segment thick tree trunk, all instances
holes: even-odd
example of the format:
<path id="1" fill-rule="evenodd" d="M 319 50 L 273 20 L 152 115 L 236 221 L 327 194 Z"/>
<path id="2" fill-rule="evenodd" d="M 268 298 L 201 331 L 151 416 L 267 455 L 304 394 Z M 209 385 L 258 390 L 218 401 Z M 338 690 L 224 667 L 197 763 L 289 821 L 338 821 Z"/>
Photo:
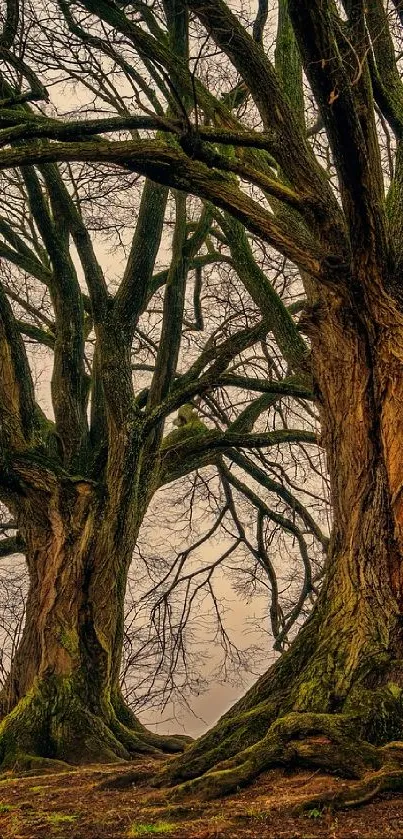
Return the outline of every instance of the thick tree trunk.
<path id="1" fill-rule="evenodd" d="M 124 760 L 139 752 L 159 750 L 177 751 L 184 747 L 180 739 L 158 737 L 145 729 L 125 705 L 119 687 L 119 668 L 121 657 L 126 579 L 135 541 L 144 511 L 144 502 L 131 504 L 129 513 L 121 519 L 113 512 L 117 500 L 102 501 L 87 481 L 60 484 L 42 508 L 25 503 L 21 527 L 25 541 L 30 580 L 25 629 L 7 682 L 0 698 L 3 721 L 0 727 L 0 761 L 3 767 L 14 766 L 24 768 L 46 763 L 49 759 L 77 763 Z"/>
<path id="2" fill-rule="evenodd" d="M 326 451 L 331 480 L 334 521 L 324 585 L 313 613 L 287 652 L 225 716 L 181 757 L 172 762 L 155 782 L 179 784 L 177 794 L 195 790 L 208 797 L 223 794 L 251 781 L 262 771 L 276 764 L 298 764 L 323 767 L 359 778 L 370 768 L 381 771 L 384 787 L 403 782 L 403 772 L 395 767 L 403 765 L 403 745 L 384 745 L 403 738 L 403 584 L 402 496 L 403 472 L 403 386 L 402 363 L 403 329 L 392 307 L 389 329 L 386 309 L 380 313 L 380 326 L 366 330 L 332 294 L 324 292 L 312 331 L 312 358 L 322 418 L 322 441 Z M 392 767 L 386 784 L 384 766 Z"/>

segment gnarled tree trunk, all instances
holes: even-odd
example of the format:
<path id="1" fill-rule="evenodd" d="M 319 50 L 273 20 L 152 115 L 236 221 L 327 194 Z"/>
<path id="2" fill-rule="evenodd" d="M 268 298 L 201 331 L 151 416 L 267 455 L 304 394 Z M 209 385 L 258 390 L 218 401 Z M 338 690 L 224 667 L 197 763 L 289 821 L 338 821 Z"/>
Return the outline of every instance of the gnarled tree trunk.
<path id="1" fill-rule="evenodd" d="M 323 767 L 358 779 L 370 768 L 377 770 L 372 785 L 382 783 L 384 788 L 403 783 L 403 773 L 395 768 L 403 763 L 403 744 L 390 746 L 390 741 L 403 740 L 403 653 L 402 568 L 403 554 L 401 489 L 403 482 L 403 383 L 402 368 L 403 326 L 401 316 L 388 295 L 379 294 L 377 314 L 366 321 L 364 309 L 359 315 L 333 293 L 323 291 L 311 325 L 312 360 L 322 418 L 322 442 L 326 452 L 331 481 L 334 522 L 327 560 L 325 582 L 312 614 L 288 650 L 216 726 L 164 770 L 155 783 L 181 784 L 177 794 L 195 790 L 210 798 L 238 788 L 272 765 L 295 764 Z"/>
<path id="2" fill-rule="evenodd" d="M 0 729 L 0 760 L 4 769 L 10 766 L 22 768 L 46 764 L 49 759 L 72 763 L 107 762 L 128 759 L 135 753 L 160 750 L 177 751 L 184 747 L 180 739 L 159 737 L 146 730 L 125 705 L 119 686 L 126 580 L 135 542 L 147 503 L 146 487 L 137 500 L 132 498 L 128 510 L 120 506 L 118 496 L 106 499 L 90 481 L 69 479 L 53 481 L 45 490 L 25 499 L 19 512 L 21 534 L 24 538 L 30 582 L 24 631 L 9 677 L 0 697 L 3 720 Z"/>

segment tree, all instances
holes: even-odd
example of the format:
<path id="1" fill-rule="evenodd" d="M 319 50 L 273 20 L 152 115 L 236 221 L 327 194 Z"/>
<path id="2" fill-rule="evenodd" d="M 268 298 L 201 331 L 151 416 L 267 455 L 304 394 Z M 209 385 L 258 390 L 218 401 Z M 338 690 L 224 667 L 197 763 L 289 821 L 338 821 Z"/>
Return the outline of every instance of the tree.
<path id="1" fill-rule="evenodd" d="M 221 477 L 225 511 L 237 519 L 230 483 L 257 501 L 262 544 L 267 520 L 285 527 L 297 543 L 306 568 L 300 608 L 313 591 L 306 536 L 324 546 L 328 540 L 298 495 L 269 477 L 264 462 L 260 467 L 252 453 L 280 445 L 290 452 L 296 444 L 317 444 L 308 407 L 313 395 L 306 373 L 308 348 L 294 321 L 286 282 L 281 295 L 269 284 L 242 226 L 206 202 L 188 198 L 184 191 L 157 184 L 153 173 L 144 179 L 129 171 L 116 173 L 107 159 L 101 166 L 58 165 L 50 159 L 62 149 L 35 140 L 37 129 L 59 130 L 59 120 L 34 103 L 48 98 L 44 83 L 38 81 L 36 48 L 47 32 L 47 4 L 41 8 L 45 19 L 18 19 L 18 4 L 9 3 L 3 31 L 2 126 L 5 155 L 24 152 L 24 159 L 3 165 L 4 204 L 0 224 L 2 267 L 0 290 L 0 499 L 11 515 L 0 548 L 2 556 L 24 550 L 29 576 L 25 626 L 0 697 L 3 720 L 0 731 L 1 766 L 31 767 L 51 761 L 120 760 L 142 751 L 183 749 L 183 737 L 161 737 L 145 730 L 125 704 L 119 685 L 126 581 L 134 547 L 149 503 L 159 488 L 212 464 Z M 121 107 L 124 115 L 105 119 L 105 126 L 127 131 L 160 127 L 160 118 L 127 115 L 114 79 L 119 80 L 120 64 L 109 82 L 109 100 L 102 90 L 92 107 Z M 239 481 L 243 471 L 256 482 L 267 481 L 266 491 L 282 505 L 282 512 L 273 510 Z M 108 273 L 97 253 L 102 234 L 123 265 Z M 216 269 L 227 266 L 213 310 L 209 313 L 209 266 Z M 34 349 L 40 346 L 51 371 L 49 386 L 35 378 Z M 60 125 L 74 138 L 101 128 L 98 119 Z M 100 66 L 90 52 L 90 73 L 84 72 L 82 89 L 91 91 Z M 78 45 L 68 37 L 57 60 L 61 73 Z M 276 625 L 283 641 L 298 613 L 283 623 L 276 596 Z M 49 83 L 56 73 L 51 41 L 42 68 Z M 270 333 L 281 349 L 278 365 L 269 355 Z M 176 18 L 167 17 L 171 39 L 177 38 Z M 231 291 L 235 271 L 246 289 Z M 170 125 L 171 94 L 168 90 L 167 119 Z M 292 425 L 302 408 L 305 418 Z M 165 422 L 177 416 L 166 434 Z M 263 543 L 255 555 L 266 557 Z M 131 75 L 125 64 L 124 86 Z M 72 28 L 69 8 L 62 7 Z"/>
<path id="2" fill-rule="evenodd" d="M 273 144 L 269 147 L 284 177 L 304 202 L 298 216 L 326 254 L 319 259 L 317 275 L 294 257 L 301 270 L 309 302 L 312 375 L 321 413 L 322 435 L 331 480 L 334 522 L 327 560 L 327 574 L 317 605 L 289 651 L 184 759 L 166 771 L 169 778 L 189 780 L 187 786 L 214 795 L 246 782 L 273 763 L 295 761 L 342 770 L 357 778 L 366 768 L 399 763 L 399 749 L 373 747 L 401 737 L 401 577 L 401 461 L 400 457 L 402 365 L 402 322 L 400 289 L 401 151 L 402 90 L 394 48 L 394 32 L 399 40 L 400 3 L 387 14 L 382 2 L 346 3 L 342 9 L 331 3 L 290 3 L 286 4 L 302 61 L 332 153 L 337 180 L 337 202 L 303 134 L 303 124 L 296 97 L 300 89 L 290 74 L 296 62 L 283 63 L 280 41 L 276 72 L 224 3 L 190 1 L 189 5 L 236 67 L 251 92 Z M 392 180 L 382 172 L 381 135 L 396 143 Z M 371 785 L 402 783 L 401 771 L 385 771 Z M 280 13 L 280 30 L 285 38 L 287 24 Z M 288 27 L 286 41 L 292 51 L 292 33 Z"/>
<path id="3" fill-rule="evenodd" d="M 70 33 L 93 55 L 103 53 L 123 68 L 128 53 L 138 55 L 170 102 L 169 114 L 162 113 L 151 87 L 142 91 L 149 99 L 143 121 L 133 118 L 132 127 L 158 130 L 158 138 L 106 139 L 105 134 L 123 126 L 119 119 L 85 123 L 77 140 L 77 125 L 35 117 L 26 122 L 7 116 L 8 139 L 39 138 L 37 143 L 14 145 L 0 154 L 0 166 L 64 160 L 110 161 L 147 175 L 163 184 L 199 195 L 218 207 L 240 271 L 244 261 L 239 222 L 298 267 L 307 298 L 303 326 L 310 335 L 310 355 L 299 356 L 299 369 L 312 379 L 321 418 L 321 437 L 329 470 L 334 519 L 321 595 L 308 621 L 288 651 L 217 726 L 168 768 L 164 778 L 213 795 L 239 786 L 273 763 L 299 761 L 360 775 L 366 768 L 399 762 L 399 748 L 382 745 L 401 736 L 401 642 L 402 470 L 401 459 L 402 347 L 401 272 L 402 166 L 401 3 L 397 0 L 390 6 L 382 2 L 279 1 L 276 50 L 272 60 L 263 38 L 268 9 L 261 0 L 251 33 L 223 0 L 173 0 L 151 10 L 140 3 L 82 1 L 69 5 L 59 0 Z M 228 71 L 226 91 L 217 90 L 202 58 L 206 46 Z M 198 46 L 191 56 L 191 73 L 185 44 L 188 13 Z M 271 305 L 261 296 L 264 283 L 255 276 L 254 294 L 264 314 Z M 377 783 L 401 783 L 400 770 L 385 772 Z M 287 351 L 299 350 L 294 328 Z M 97 129 L 104 137 L 93 141 L 87 136 Z M 162 14 L 177 27 L 167 32 Z"/>

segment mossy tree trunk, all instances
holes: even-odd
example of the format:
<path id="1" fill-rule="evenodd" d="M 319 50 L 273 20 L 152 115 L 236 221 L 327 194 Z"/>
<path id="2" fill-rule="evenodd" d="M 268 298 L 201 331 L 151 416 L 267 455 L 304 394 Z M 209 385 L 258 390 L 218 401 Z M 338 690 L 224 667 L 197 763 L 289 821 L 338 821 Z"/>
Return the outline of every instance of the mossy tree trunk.
<path id="1" fill-rule="evenodd" d="M 54 421 L 48 421 L 36 402 L 30 368 L 18 325 L 4 289 L 0 286 L 0 498 L 12 514 L 25 549 L 30 581 L 24 632 L 0 700 L 3 721 L 0 726 L 0 765 L 27 767 L 50 759 L 77 762 L 126 759 L 136 752 L 183 749 L 183 740 L 159 737 L 145 730 L 125 705 L 119 687 L 126 579 L 138 533 L 150 500 L 161 482 L 161 444 L 166 411 L 154 421 L 151 413 L 161 402 L 160 391 L 148 411 L 136 404 L 132 370 L 131 349 L 134 331 L 144 306 L 163 227 L 167 190 L 146 181 L 127 271 L 114 300 L 110 297 L 88 234 L 56 167 L 45 168 L 41 171 L 52 211 L 44 201 L 42 184 L 33 168 L 23 173 L 32 212 L 52 264 L 51 295 L 55 317 L 54 360 L 51 385 Z M 69 251 L 69 233 L 77 245 L 90 294 L 91 321 L 95 335 L 95 349 L 90 381 L 85 371 L 85 322 L 83 297 Z M 174 371 L 182 334 L 175 332 L 175 345 L 162 352 L 155 373 L 168 391 L 172 367 L 164 377 L 168 354 Z M 186 281 L 187 262 L 178 276 L 179 296 Z M 181 238 L 171 261 L 175 271 L 182 248 Z M 183 211 L 178 224 L 181 230 L 186 224 Z"/>
<path id="2" fill-rule="evenodd" d="M 125 706 L 119 687 L 119 668 L 121 659 L 126 578 L 139 528 L 150 495 L 145 484 L 138 496 L 125 503 L 125 488 L 122 482 L 116 484 L 114 492 L 106 498 L 92 482 L 83 480 L 56 480 L 54 476 L 42 472 L 41 483 L 32 494 L 28 489 L 19 509 L 20 532 L 24 540 L 30 582 L 23 635 L 12 664 L 11 672 L 0 697 L 2 714 L 5 718 L 0 729 L 0 755 L 4 767 L 37 765 L 39 759 L 55 759 L 75 763 L 128 759 L 134 753 L 158 749 L 179 750 L 183 745 L 174 738 L 161 738 L 146 731 Z"/>
<path id="3" fill-rule="evenodd" d="M 123 633 L 123 607 L 127 572 L 141 523 L 148 505 L 158 488 L 215 461 L 217 456 L 231 447 L 264 447 L 282 442 L 316 442 L 314 433 L 301 429 L 287 429 L 261 434 L 252 432 L 250 416 L 257 418 L 267 405 L 259 395 L 225 431 L 210 429 L 194 418 L 164 436 L 164 420 L 196 395 L 216 387 L 236 356 L 267 335 L 269 317 L 226 338 L 219 346 L 207 345 L 186 373 L 178 375 L 190 257 L 199 250 L 206 234 L 211 214 L 203 212 L 195 233 L 189 240 L 185 194 L 174 193 L 176 211 L 171 259 L 166 278 L 160 340 L 149 388 L 135 387 L 132 363 L 134 333 L 153 284 L 153 272 L 162 232 L 168 190 L 146 180 L 125 275 L 114 297 L 110 295 L 86 229 L 56 166 L 40 168 L 47 194 L 35 170 L 24 168 L 24 181 L 34 217 L 52 261 L 51 294 L 56 321 L 50 342 L 55 355 L 51 383 L 54 420 L 48 420 L 35 400 L 34 385 L 18 323 L 4 289 L 0 284 L 0 498 L 12 515 L 25 548 L 30 579 L 25 630 L 0 701 L 0 766 L 36 764 L 37 760 L 89 761 L 118 759 L 146 749 L 180 750 L 188 738 L 157 737 L 144 730 L 124 703 L 118 685 Z M 78 251 L 90 295 L 84 298 L 74 268 L 66 227 Z M 85 334 L 91 326 L 94 338 L 90 378 L 86 372 Z M 284 331 L 289 334 L 291 318 L 278 297 L 276 321 L 283 310 Z M 312 396 L 308 388 L 290 380 L 291 393 Z"/>
<path id="4" fill-rule="evenodd" d="M 187 5 L 241 76 L 271 137 L 278 177 L 293 185 L 301 198 L 297 211 L 269 191 L 268 198 L 276 221 L 292 229 L 295 244 L 307 231 L 319 250 L 317 265 L 304 260 L 277 235 L 276 248 L 299 266 L 308 301 L 305 325 L 311 340 L 311 368 L 321 419 L 321 438 L 330 474 L 334 520 L 322 589 L 312 614 L 288 650 L 216 726 L 163 771 L 155 783 L 180 784 L 180 792 L 196 790 L 210 796 L 236 789 L 273 764 L 305 763 L 358 777 L 368 769 L 393 765 L 393 784 L 399 776 L 403 747 L 392 743 L 403 737 L 403 580 L 402 576 L 403 546 L 403 312 L 401 288 L 402 248 L 403 87 L 391 68 L 395 66 L 394 49 L 382 3 L 344 4 L 344 18 L 339 17 L 334 4 L 316 0 L 281 0 L 275 68 L 223 0 L 187 0 Z M 305 71 L 331 151 L 338 186 L 337 197 L 308 140 L 302 111 L 301 68 Z M 393 184 L 384 181 L 374 100 L 397 140 Z M 220 185 L 222 195 L 211 199 L 240 218 L 236 203 Z M 192 160 L 204 160 L 202 137 L 198 148 L 193 147 Z M 251 231 L 257 232 L 252 210 L 245 222 Z M 204 195 L 196 176 L 191 190 Z M 248 159 L 258 171 L 261 162 L 256 155 Z M 272 229 L 261 236 L 271 242 Z M 350 69 L 359 61 L 359 73 Z M 213 166 L 221 168 L 218 156 Z"/>
<path id="5" fill-rule="evenodd" d="M 217 725 L 164 770 L 157 783 L 181 784 L 179 792 L 196 791 L 209 797 L 222 794 L 248 782 L 272 765 L 309 765 L 360 777 L 369 767 L 380 768 L 386 760 L 401 763 L 403 751 L 396 747 L 393 752 L 375 748 L 403 738 L 403 533 L 402 529 L 403 441 L 403 378 L 400 371 L 403 354 L 403 320 L 396 305 L 379 291 L 373 316 L 366 320 L 333 293 L 322 291 L 310 328 L 313 367 L 322 423 L 322 439 L 330 474 L 334 519 L 323 587 L 309 619 L 287 651 Z"/>

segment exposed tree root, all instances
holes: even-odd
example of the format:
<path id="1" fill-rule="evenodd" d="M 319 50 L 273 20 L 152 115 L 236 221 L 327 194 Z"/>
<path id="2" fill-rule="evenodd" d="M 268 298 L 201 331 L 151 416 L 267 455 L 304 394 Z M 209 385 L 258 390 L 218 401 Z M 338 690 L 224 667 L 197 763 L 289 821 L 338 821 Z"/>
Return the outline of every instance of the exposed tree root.
<path id="1" fill-rule="evenodd" d="M 55 759 L 41 757 L 27 753 L 17 751 L 11 754 L 8 754 L 1 765 L 1 774 L 10 775 L 35 775 L 40 774 L 65 772 L 71 770 L 71 766 L 66 762 Z"/>
<path id="2" fill-rule="evenodd" d="M 155 773 L 155 762 L 147 767 L 145 767 L 143 763 L 140 769 L 135 768 L 115 774 L 113 773 L 109 774 L 107 778 L 98 784 L 98 789 L 103 790 L 108 790 L 127 789 L 136 786 L 147 786 Z"/>
<path id="3" fill-rule="evenodd" d="M 138 726 L 133 730 L 117 720 L 113 719 L 110 724 L 110 728 L 115 736 L 124 746 L 131 756 L 138 754 L 150 754 L 173 753 L 183 752 L 190 739 L 186 737 L 154 734 L 141 726 Z"/>
<path id="4" fill-rule="evenodd" d="M 361 782 L 330 796 L 328 800 L 318 798 L 302 804 L 301 809 L 329 804 L 334 807 L 341 806 L 358 806 L 381 792 L 403 788 L 403 743 L 391 743 L 379 748 L 357 737 L 360 728 L 355 717 L 341 714 L 322 714 L 293 712 L 273 722 L 266 734 L 253 745 L 241 750 L 226 760 L 222 760 L 203 773 L 173 787 L 171 794 L 174 800 L 194 794 L 207 800 L 231 793 L 250 783 L 261 773 L 273 767 L 286 766 L 291 768 L 306 767 L 322 770 Z M 179 759 L 167 765 L 153 781 L 154 785 L 174 784 L 178 774 Z M 192 750 L 183 759 L 185 765 Z"/>
<path id="5" fill-rule="evenodd" d="M 325 793 L 306 799 L 294 808 L 294 812 L 301 813 L 314 808 L 320 809 L 327 808 L 333 810 L 354 809 L 370 803 L 378 794 L 392 792 L 401 792 L 403 788 L 403 769 L 394 768 L 386 766 L 379 771 L 371 774 L 358 783 L 346 786 L 340 791 Z"/>
<path id="6" fill-rule="evenodd" d="M 61 695 L 36 687 L 14 709 L 0 724 L 0 764 L 2 769 L 16 768 L 22 771 L 29 767 L 34 757 L 39 763 L 45 760 L 60 761 L 65 765 L 98 762 L 117 762 L 129 759 L 130 755 L 127 749 L 115 736 L 104 720 L 86 708 L 75 694 L 65 689 Z"/>
<path id="7" fill-rule="evenodd" d="M 267 707 L 266 703 L 238 715 L 224 717 L 213 729 L 189 747 L 184 756 L 179 757 L 167 765 L 156 777 L 154 781 L 155 786 L 171 786 L 179 782 L 198 777 L 213 769 L 222 762 L 223 758 L 227 759 L 237 755 L 248 746 L 253 746 L 265 737 L 275 716 L 271 707 Z"/>
<path id="8" fill-rule="evenodd" d="M 143 743 L 143 749 L 139 748 L 138 751 L 158 752 L 169 753 L 182 753 L 188 745 L 193 742 L 193 738 L 186 735 L 179 734 L 171 735 L 159 735 L 146 729 L 139 721 L 130 708 L 128 707 L 120 693 L 113 698 L 113 707 L 116 718 L 116 722 L 113 728 L 119 739 L 125 742 L 128 730 L 131 737 L 134 735 Z M 135 745 L 135 741 L 130 740 L 128 746 L 131 751 Z"/>

